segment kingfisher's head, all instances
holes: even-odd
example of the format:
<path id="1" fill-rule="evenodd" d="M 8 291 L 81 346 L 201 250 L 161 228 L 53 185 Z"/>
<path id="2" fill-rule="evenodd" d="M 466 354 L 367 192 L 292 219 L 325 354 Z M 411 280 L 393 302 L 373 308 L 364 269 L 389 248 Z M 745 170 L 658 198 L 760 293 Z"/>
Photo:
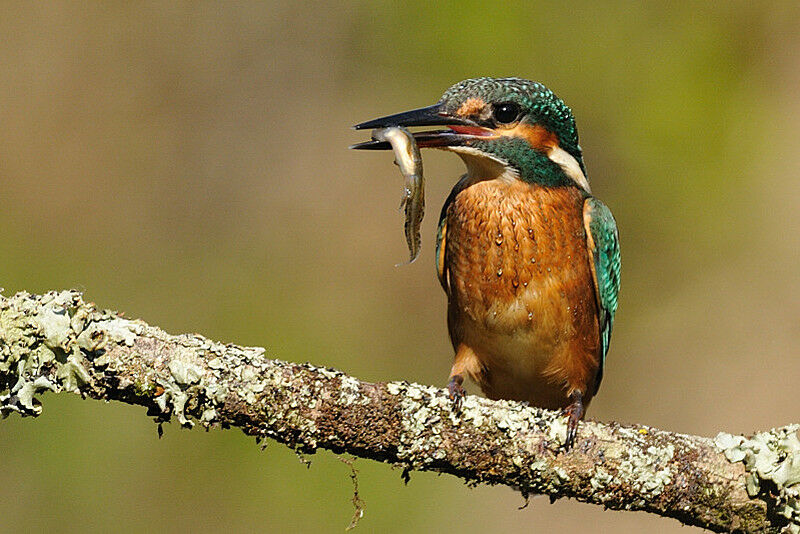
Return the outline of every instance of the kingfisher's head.
<path id="1" fill-rule="evenodd" d="M 487 179 L 509 173 L 522 180 L 553 186 L 574 184 L 589 192 L 575 120 L 569 107 L 551 91 L 540 83 L 517 78 L 484 78 L 467 79 L 450 87 L 435 105 L 384 117 L 356 125 L 355 129 L 371 129 L 395 126 L 448 126 L 446 130 L 414 132 L 414 136 L 419 146 L 445 149 L 458 153 L 466 162 L 470 173 L 477 179 Z M 352 147 L 363 149 L 389 149 L 389 143 L 370 141 Z"/>

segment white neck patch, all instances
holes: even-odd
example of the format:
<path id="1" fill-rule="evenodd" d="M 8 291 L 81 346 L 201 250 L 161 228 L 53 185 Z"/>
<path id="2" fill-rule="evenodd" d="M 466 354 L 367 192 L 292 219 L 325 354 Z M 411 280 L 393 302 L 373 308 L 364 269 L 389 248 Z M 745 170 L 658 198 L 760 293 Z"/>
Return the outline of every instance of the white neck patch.
<path id="1" fill-rule="evenodd" d="M 568 177 L 572 180 L 587 193 L 591 194 L 591 190 L 588 181 L 576 159 L 560 147 L 556 147 L 549 150 L 547 155 L 550 160 L 559 165 Z"/>

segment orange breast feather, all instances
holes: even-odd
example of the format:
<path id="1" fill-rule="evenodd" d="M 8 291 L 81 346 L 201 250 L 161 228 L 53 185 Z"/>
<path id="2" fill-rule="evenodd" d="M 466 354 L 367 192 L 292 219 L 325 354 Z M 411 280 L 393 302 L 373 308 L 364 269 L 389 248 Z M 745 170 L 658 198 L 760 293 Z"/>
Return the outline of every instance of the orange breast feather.
<path id="1" fill-rule="evenodd" d="M 453 347 L 467 349 L 476 355 L 481 365 L 470 373 L 489 397 L 525 400 L 539 406 L 554 408 L 568 405 L 569 392 L 581 390 L 587 404 L 594 392 L 590 390 L 599 362 L 599 343 L 597 309 L 582 216 L 583 196 L 575 187 L 546 188 L 516 180 L 495 179 L 472 184 L 457 194 L 447 211 L 443 266 L 447 270 L 449 306 L 448 321 Z"/>

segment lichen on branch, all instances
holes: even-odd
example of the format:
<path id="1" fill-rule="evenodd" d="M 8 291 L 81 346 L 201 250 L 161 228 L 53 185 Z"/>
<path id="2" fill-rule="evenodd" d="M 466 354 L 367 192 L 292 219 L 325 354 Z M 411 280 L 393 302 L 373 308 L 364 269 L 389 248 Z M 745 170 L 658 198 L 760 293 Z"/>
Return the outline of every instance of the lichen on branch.
<path id="1" fill-rule="evenodd" d="M 716 440 L 664 431 L 640 425 L 582 421 L 574 450 L 564 453 L 565 420 L 559 413 L 525 406 L 519 403 L 467 396 L 459 414 L 454 413 L 444 389 L 404 382 L 366 383 L 339 371 L 266 358 L 264 350 L 214 342 L 196 334 L 171 335 L 158 328 L 111 311 L 100 310 L 72 290 L 36 295 L 24 293 L 0 298 L 0 413 L 36 416 L 41 412 L 40 396 L 46 392 L 71 392 L 87 398 L 119 401 L 144 406 L 159 423 L 174 418 L 183 426 L 236 427 L 259 439 L 271 438 L 307 454 L 320 448 L 398 465 L 405 470 L 427 470 L 453 474 L 470 483 L 503 484 L 554 498 L 568 497 L 614 509 L 643 510 L 720 532 L 799 532 L 797 491 L 800 486 L 800 443 L 792 426 L 749 437 L 720 434 Z"/>

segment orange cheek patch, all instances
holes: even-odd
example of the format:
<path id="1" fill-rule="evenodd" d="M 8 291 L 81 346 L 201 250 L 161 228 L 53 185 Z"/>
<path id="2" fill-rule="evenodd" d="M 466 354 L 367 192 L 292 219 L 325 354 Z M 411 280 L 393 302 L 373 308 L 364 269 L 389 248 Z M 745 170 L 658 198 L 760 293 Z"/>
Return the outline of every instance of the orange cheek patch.
<path id="1" fill-rule="evenodd" d="M 465 100 L 455 113 L 463 117 L 478 115 L 484 108 L 486 104 L 481 98 L 472 97 Z"/>
<path id="2" fill-rule="evenodd" d="M 499 130 L 498 132 L 501 136 L 516 137 L 520 137 L 524 139 L 535 149 L 544 152 L 548 152 L 559 147 L 558 139 L 555 134 L 549 130 L 539 125 L 532 125 L 521 123 L 512 128 L 505 130 Z"/>

